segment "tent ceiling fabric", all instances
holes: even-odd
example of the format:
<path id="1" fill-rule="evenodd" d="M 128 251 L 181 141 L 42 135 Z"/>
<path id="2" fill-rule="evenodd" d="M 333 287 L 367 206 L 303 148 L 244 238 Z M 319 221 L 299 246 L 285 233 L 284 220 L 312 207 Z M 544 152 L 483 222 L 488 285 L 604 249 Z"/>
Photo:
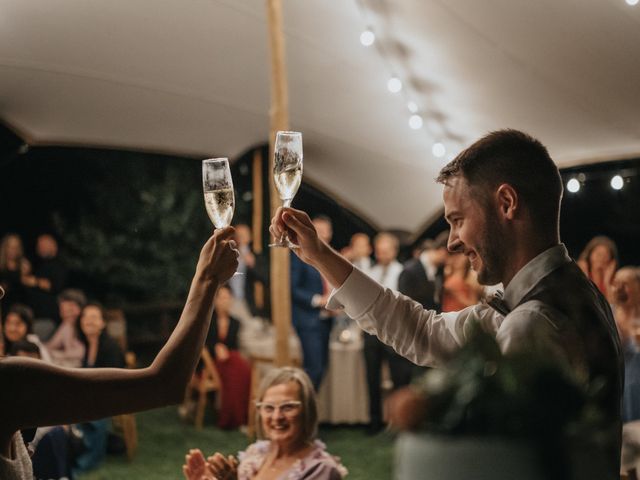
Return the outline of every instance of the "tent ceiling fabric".
<path id="1" fill-rule="evenodd" d="M 431 155 L 432 142 L 444 139 L 450 156 L 489 130 L 507 127 L 520 128 L 542 139 L 560 166 L 640 155 L 639 88 L 640 7 L 630 7 L 622 0 L 557 1 L 381 0 L 304 1 L 284 0 L 284 14 L 290 96 L 291 127 L 305 133 L 305 175 L 383 228 L 417 229 L 441 209 L 441 188 L 432 181 L 447 159 Z M 35 144 L 67 144 L 140 149 L 197 156 L 235 156 L 252 145 L 264 142 L 268 134 L 269 72 L 265 2 L 261 0 L 114 0 L 109 2 L 0 0 L 0 116 Z M 427 124 L 420 130 L 409 129 L 406 100 L 416 101 Z M 385 87 L 391 73 L 397 73 L 407 86 L 402 94 L 392 96 Z M 365 49 L 357 39 L 367 24 L 376 31 L 377 44 Z"/>

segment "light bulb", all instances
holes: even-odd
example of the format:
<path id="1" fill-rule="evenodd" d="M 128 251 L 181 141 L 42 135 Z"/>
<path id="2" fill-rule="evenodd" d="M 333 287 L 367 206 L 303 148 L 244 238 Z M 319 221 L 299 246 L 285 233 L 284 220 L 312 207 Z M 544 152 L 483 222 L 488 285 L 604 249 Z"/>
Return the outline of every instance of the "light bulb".
<path id="1" fill-rule="evenodd" d="M 615 175 L 611 180 L 610 184 L 613 189 L 617 190 L 621 190 L 624 186 L 624 182 L 623 178 L 619 175 Z"/>
<path id="2" fill-rule="evenodd" d="M 414 102 L 413 101 L 409 101 L 407 104 L 407 106 L 408 110 L 412 113 L 416 113 L 418 110 L 418 105 Z"/>
<path id="3" fill-rule="evenodd" d="M 413 114 L 409 119 L 409 127 L 415 130 L 420 129 L 423 125 L 423 121 L 422 117 L 416 114 Z"/>
<path id="4" fill-rule="evenodd" d="M 402 89 L 402 83 L 400 79 L 396 77 L 391 77 L 388 81 L 387 85 L 388 89 L 391 93 L 397 93 L 401 91 Z"/>
<path id="5" fill-rule="evenodd" d="M 626 0 L 626 3 L 631 6 L 633 6 L 637 4 L 638 4 L 639 0 Z"/>
<path id="6" fill-rule="evenodd" d="M 438 142 L 433 145 L 432 150 L 433 155 L 440 158 L 444 156 L 446 152 L 446 148 L 445 147 L 442 143 Z"/>
<path id="7" fill-rule="evenodd" d="M 361 33 L 360 37 L 360 41 L 363 46 L 367 47 L 372 45 L 375 41 L 375 35 L 370 29 L 366 29 Z"/>
<path id="8" fill-rule="evenodd" d="M 567 183 L 567 190 L 572 193 L 576 193 L 580 190 L 581 186 L 580 182 L 575 178 L 571 178 Z"/>

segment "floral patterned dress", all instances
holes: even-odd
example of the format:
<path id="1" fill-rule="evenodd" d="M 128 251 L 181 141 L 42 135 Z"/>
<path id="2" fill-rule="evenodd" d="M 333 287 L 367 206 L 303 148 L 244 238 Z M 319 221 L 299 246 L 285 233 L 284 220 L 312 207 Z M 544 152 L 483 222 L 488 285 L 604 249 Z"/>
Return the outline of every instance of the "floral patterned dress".
<path id="1" fill-rule="evenodd" d="M 327 453 L 325 444 L 319 440 L 315 440 L 313 444 L 314 448 L 307 456 L 298 460 L 285 472 L 277 480 L 339 480 L 347 475 L 347 470 L 340 462 L 338 458 Z M 271 442 L 265 439 L 252 444 L 244 451 L 239 453 L 238 457 L 240 462 L 238 470 L 238 480 L 250 480 L 255 477 L 263 464 L 268 454 Z"/>

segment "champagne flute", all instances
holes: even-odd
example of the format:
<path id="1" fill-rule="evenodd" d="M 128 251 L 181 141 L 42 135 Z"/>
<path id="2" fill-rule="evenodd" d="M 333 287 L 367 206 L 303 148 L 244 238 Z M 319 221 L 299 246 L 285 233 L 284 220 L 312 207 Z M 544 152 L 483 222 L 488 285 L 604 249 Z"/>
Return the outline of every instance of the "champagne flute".
<path id="1" fill-rule="evenodd" d="M 277 131 L 274 152 L 274 168 L 273 172 L 275 185 L 281 199 L 284 207 L 290 207 L 291 203 L 301 184 L 303 168 L 303 158 L 302 135 L 300 132 L 287 131 Z M 298 248 L 298 246 L 292 243 L 288 238 L 286 232 L 278 242 L 269 245 L 269 247 L 279 247 Z"/>
<path id="2" fill-rule="evenodd" d="M 213 158 L 204 160 L 202 162 L 203 187 L 205 204 L 207 213 L 211 221 L 217 229 L 229 227 L 233 217 L 235 206 L 235 199 L 232 178 L 227 158 Z M 241 272 L 237 272 L 233 275 L 241 275 Z"/>

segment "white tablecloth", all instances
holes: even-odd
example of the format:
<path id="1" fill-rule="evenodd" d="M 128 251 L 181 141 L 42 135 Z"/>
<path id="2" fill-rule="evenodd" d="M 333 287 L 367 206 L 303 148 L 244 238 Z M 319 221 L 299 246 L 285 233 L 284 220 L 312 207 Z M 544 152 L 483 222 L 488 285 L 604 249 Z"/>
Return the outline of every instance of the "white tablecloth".
<path id="1" fill-rule="evenodd" d="M 366 380 L 366 372 L 363 351 L 363 342 L 360 330 L 353 324 L 349 329 L 350 342 L 342 342 L 338 340 L 338 334 L 344 330 L 337 324 L 332 333 L 329 351 L 329 367 L 321 386 L 319 394 L 319 421 L 334 424 L 364 424 L 369 422 L 369 407 Z"/>

